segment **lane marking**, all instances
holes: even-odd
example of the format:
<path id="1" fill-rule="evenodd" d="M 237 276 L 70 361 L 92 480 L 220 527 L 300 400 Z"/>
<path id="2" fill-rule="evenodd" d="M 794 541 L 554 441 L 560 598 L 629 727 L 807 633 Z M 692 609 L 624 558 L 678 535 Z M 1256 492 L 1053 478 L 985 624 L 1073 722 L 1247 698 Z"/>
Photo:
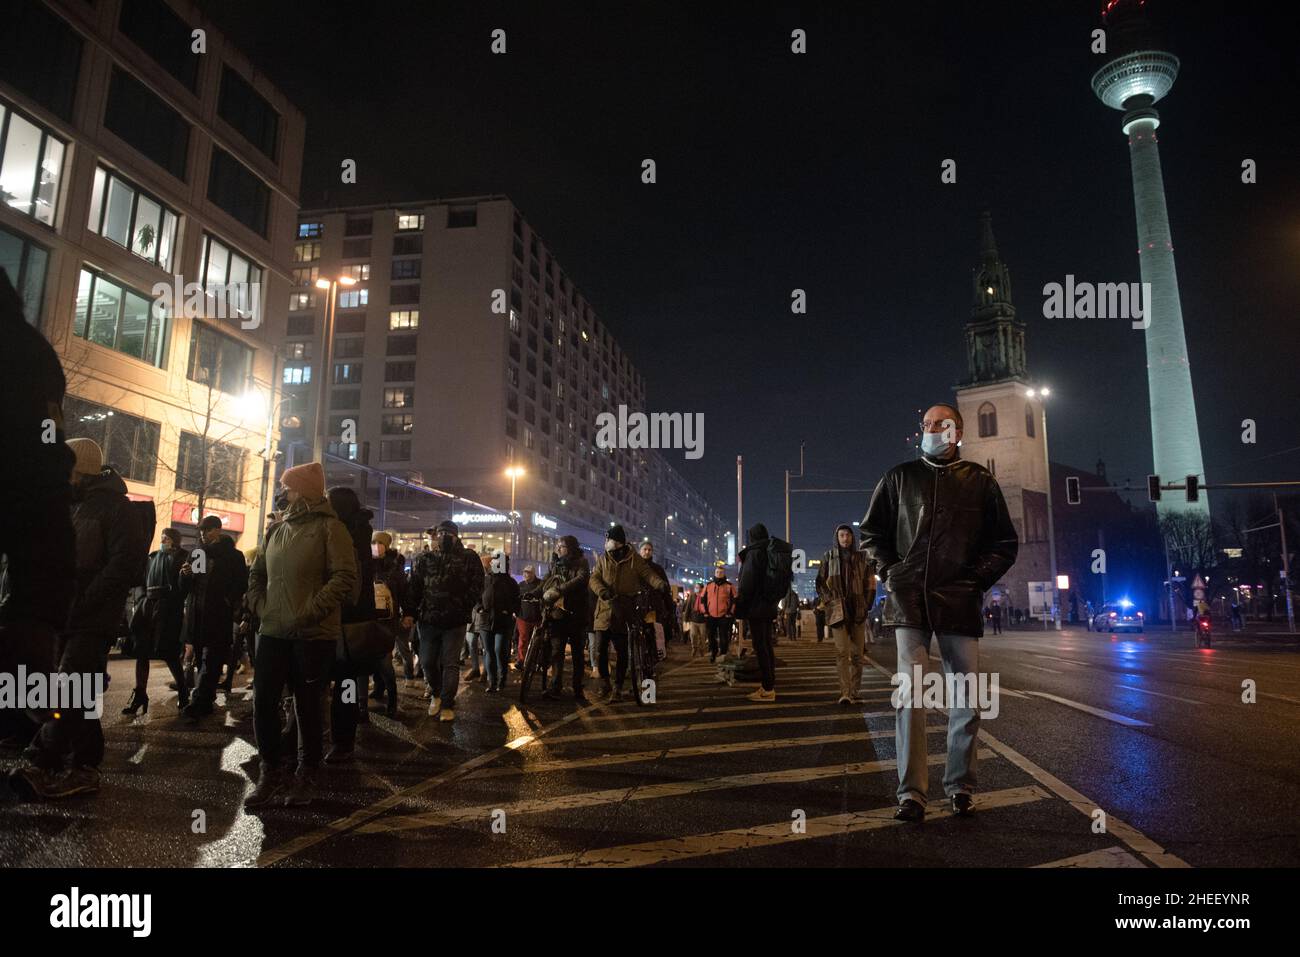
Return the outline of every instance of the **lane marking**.
<path id="1" fill-rule="evenodd" d="M 1111 712 L 1082 703 L 1045 692 L 1029 691 L 1029 695 L 1053 701 L 1075 709 L 1127 727 L 1153 727 L 1150 723 Z"/>
<path id="2" fill-rule="evenodd" d="M 980 738 L 991 748 L 1061 798 L 1090 820 L 1094 811 L 1100 806 L 1015 750 L 1004 744 L 981 726 Z M 1178 868 L 1191 866 L 1166 850 L 1107 810 L 1107 827 L 1109 832 L 1117 837 L 1140 855 L 1159 867 Z M 868 659 L 877 670 L 887 674 L 884 667 L 874 660 Z"/>
<path id="3" fill-rule="evenodd" d="M 704 833 L 677 838 L 588 850 L 577 854 L 559 854 L 498 866 L 511 867 L 627 867 L 650 866 L 691 858 L 736 852 L 753 848 L 765 848 L 787 843 L 841 836 L 884 828 L 910 825 L 893 819 L 896 804 L 888 807 L 806 819 L 805 833 L 794 833 L 789 819 L 759 826 Z M 1050 798 L 1049 794 L 1035 785 L 989 792 L 980 796 L 980 814 L 998 808 L 1026 804 Z M 941 809 L 927 815 L 932 820 L 951 816 L 951 809 Z M 930 756 L 929 764 L 943 764 L 943 756 Z"/>
<path id="4" fill-rule="evenodd" d="M 358 829 L 358 833 L 378 833 L 413 830 L 473 822 L 487 825 L 495 811 L 504 811 L 507 818 L 525 814 L 538 814 L 635 801 L 657 800 L 732 789 L 808 782 L 837 777 L 872 775 L 896 769 L 896 759 L 884 759 L 866 762 L 838 763 L 826 766 L 748 773 L 581 792 L 555 797 L 523 800 L 508 804 L 496 803 L 393 817 L 371 822 Z M 947 761 L 944 755 L 930 755 L 929 761 L 938 765 Z M 986 750 L 986 755 L 991 758 L 994 753 Z"/>
<path id="5" fill-rule="evenodd" d="M 1063 672 L 1057 670 L 1021 662 L 1019 666 L 1052 674 L 1060 674 Z"/>

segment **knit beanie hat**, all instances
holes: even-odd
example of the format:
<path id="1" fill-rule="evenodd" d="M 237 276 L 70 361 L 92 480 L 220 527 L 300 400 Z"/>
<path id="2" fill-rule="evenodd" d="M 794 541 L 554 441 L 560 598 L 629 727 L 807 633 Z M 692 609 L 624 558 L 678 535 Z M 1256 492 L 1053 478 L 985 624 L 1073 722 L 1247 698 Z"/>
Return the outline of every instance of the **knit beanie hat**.
<path id="1" fill-rule="evenodd" d="M 286 488 L 295 490 L 306 499 L 317 500 L 325 497 L 325 478 L 322 465 L 316 461 L 286 469 L 281 478 L 281 484 Z"/>
<path id="2" fill-rule="evenodd" d="M 93 439 L 79 437 L 66 440 L 66 444 L 73 453 L 75 458 L 73 473 L 83 475 L 97 475 L 103 468 L 103 451 Z"/>
<path id="3" fill-rule="evenodd" d="M 372 537 L 372 543 L 382 545 L 386 548 L 391 547 L 393 539 L 392 535 L 384 531 L 376 531 Z"/>

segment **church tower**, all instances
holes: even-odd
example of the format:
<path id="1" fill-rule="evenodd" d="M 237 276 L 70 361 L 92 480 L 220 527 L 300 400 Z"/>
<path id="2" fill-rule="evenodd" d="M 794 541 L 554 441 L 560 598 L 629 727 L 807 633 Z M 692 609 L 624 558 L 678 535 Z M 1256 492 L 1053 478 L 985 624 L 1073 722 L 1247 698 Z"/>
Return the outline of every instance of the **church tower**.
<path id="1" fill-rule="evenodd" d="M 973 274 L 971 315 L 965 326 L 967 376 L 955 389 L 957 406 L 963 420 L 962 458 L 988 468 L 998 480 L 1021 542 L 1018 561 L 988 597 L 1006 606 L 1029 607 L 1028 581 L 1049 581 L 1046 491 L 1048 478 L 1045 446 L 1041 432 L 1041 407 L 1026 395 L 1033 386 L 1027 370 L 1024 323 L 1016 318 L 1009 272 L 999 253 L 987 210 L 980 218 L 978 258 Z"/>

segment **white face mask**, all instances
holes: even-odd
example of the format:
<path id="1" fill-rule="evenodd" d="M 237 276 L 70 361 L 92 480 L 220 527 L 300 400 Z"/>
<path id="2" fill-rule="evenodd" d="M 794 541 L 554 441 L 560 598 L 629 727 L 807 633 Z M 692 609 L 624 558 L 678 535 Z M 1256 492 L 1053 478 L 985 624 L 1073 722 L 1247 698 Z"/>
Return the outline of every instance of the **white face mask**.
<path id="1" fill-rule="evenodd" d="M 924 453 L 934 456 L 940 455 L 947 451 L 949 447 L 949 443 L 945 440 L 943 432 L 934 433 L 930 432 L 925 432 L 922 436 L 921 446 Z"/>

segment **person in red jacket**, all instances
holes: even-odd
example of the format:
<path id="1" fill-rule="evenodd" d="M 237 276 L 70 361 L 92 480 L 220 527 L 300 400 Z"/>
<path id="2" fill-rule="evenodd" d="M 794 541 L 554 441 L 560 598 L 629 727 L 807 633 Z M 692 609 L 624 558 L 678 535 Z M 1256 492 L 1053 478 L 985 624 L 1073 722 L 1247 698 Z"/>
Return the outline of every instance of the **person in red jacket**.
<path id="1" fill-rule="evenodd" d="M 736 589 L 727 579 L 725 567 L 720 561 L 715 567 L 714 578 L 703 590 L 699 603 L 700 609 L 707 617 L 707 625 L 710 656 L 710 661 L 714 663 L 719 656 L 725 657 L 729 649 L 736 596 Z"/>

